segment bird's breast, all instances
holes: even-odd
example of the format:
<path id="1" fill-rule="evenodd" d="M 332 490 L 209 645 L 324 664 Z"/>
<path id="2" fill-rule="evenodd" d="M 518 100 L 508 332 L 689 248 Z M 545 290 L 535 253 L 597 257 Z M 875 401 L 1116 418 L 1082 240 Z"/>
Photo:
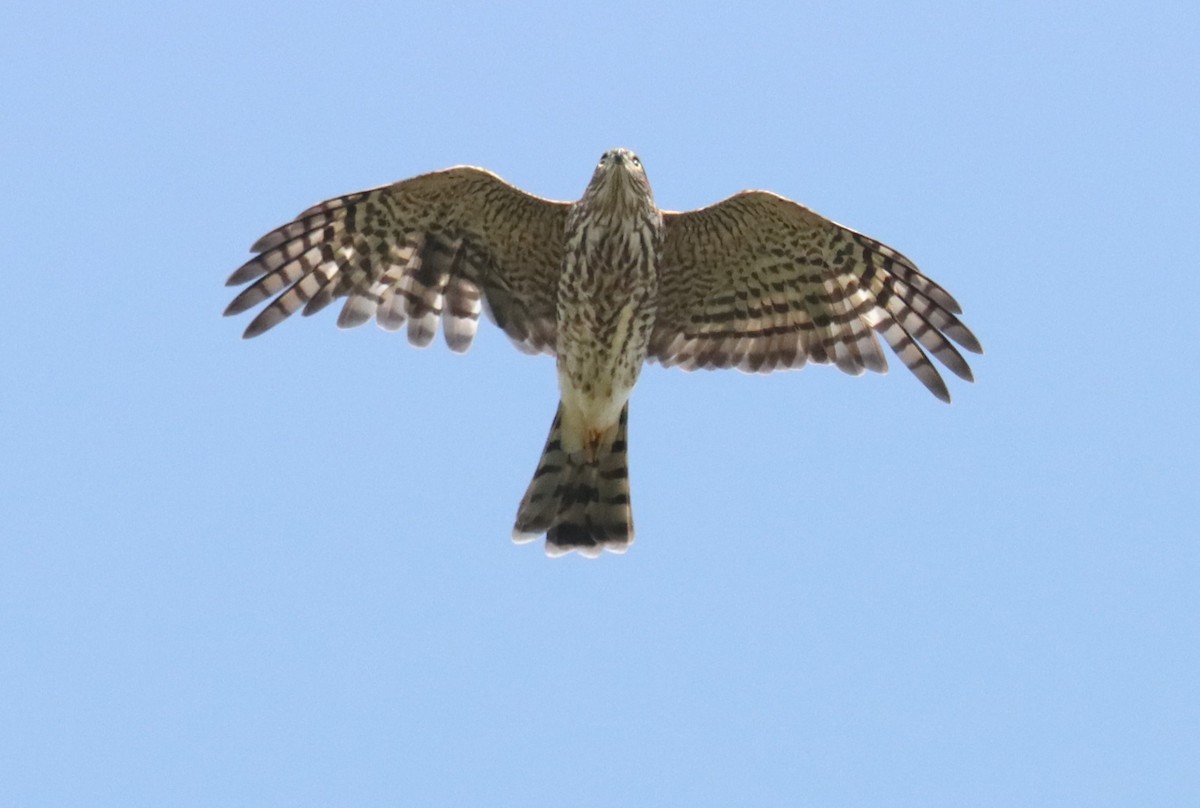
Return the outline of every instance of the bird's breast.
<path id="1" fill-rule="evenodd" d="M 568 235 L 565 262 L 559 284 L 557 304 L 558 374 L 565 409 L 577 409 L 578 422 L 589 427 L 605 427 L 615 423 L 634 386 L 647 352 L 647 347 L 654 320 L 657 289 L 658 235 L 649 224 L 634 220 L 616 223 L 579 221 Z"/>

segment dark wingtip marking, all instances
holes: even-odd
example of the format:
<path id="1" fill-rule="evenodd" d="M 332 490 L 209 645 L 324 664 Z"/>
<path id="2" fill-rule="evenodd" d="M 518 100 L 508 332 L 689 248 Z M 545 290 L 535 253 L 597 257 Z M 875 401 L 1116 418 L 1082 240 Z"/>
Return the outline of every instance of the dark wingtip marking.
<path id="1" fill-rule="evenodd" d="M 295 220 L 266 234 L 258 239 L 250 248 L 250 252 L 261 253 L 282 243 L 286 240 L 283 236 L 283 230 L 298 220 Z"/>
<path id="2" fill-rule="evenodd" d="M 260 303 L 269 296 L 264 294 L 256 287 L 250 287 L 237 296 L 228 304 L 223 313 L 224 316 L 230 316 L 242 313 L 252 308 Z"/>
<path id="3" fill-rule="evenodd" d="M 267 331 L 279 323 L 281 318 L 274 317 L 275 313 L 270 307 L 259 314 L 247 327 L 243 333 L 243 339 L 249 339 L 258 336 Z"/>
<path id="4" fill-rule="evenodd" d="M 964 348 L 969 351 L 976 354 L 983 354 L 984 350 L 981 344 L 975 336 L 967 327 L 961 325 L 952 331 L 948 330 L 946 333 Z"/>
<path id="5" fill-rule="evenodd" d="M 225 282 L 226 287 L 238 286 L 248 282 L 266 273 L 267 270 L 259 263 L 259 258 L 256 257 L 245 263 L 237 269 L 229 276 Z"/>

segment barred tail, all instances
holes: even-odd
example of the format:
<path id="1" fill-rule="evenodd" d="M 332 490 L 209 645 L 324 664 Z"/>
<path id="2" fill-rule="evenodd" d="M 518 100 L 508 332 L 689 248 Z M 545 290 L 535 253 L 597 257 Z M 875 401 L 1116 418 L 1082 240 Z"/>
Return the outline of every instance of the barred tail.
<path id="1" fill-rule="evenodd" d="M 595 460 L 589 462 L 582 452 L 569 454 L 562 449 L 561 404 L 536 471 L 519 507 L 513 534 L 514 541 L 529 542 L 545 532 L 547 556 L 559 556 L 574 551 L 593 558 L 599 556 L 602 550 L 623 553 L 634 539 L 628 477 L 626 433 L 628 408 L 626 402 L 611 443 L 600 447 Z"/>

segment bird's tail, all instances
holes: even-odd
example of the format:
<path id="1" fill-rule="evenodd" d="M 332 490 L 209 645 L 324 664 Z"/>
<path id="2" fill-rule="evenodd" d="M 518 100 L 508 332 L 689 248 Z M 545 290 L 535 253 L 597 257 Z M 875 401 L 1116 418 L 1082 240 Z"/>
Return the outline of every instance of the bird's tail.
<path id="1" fill-rule="evenodd" d="M 589 459 L 584 452 L 568 453 L 562 446 L 562 408 L 561 404 L 552 425 L 546 445 L 531 482 L 521 502 L 512 536 L 517 543 L 530 541 L 546 533 L 546 554 L 556 557 L 575 550 L 588 557 L 597 557 L 602 550 L 623 553 L 634 539 L 628 476 L 626 435 L 628 407 L 626 402 L 611 440 L 596 449 L 594 459 Z"/>

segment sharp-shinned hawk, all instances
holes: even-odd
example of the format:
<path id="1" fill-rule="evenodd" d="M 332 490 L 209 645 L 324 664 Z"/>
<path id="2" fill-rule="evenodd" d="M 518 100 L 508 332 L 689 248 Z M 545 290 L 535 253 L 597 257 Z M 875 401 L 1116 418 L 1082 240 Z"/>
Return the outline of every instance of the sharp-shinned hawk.
<path id="1" fill-rule="evenodd" d="M 483 309 L 524 352 L 555 354 L 561 397 L 546 446 L 517 514 L 513 539 L 526 542 L 546 533 L 547 554 L 623 552 L 633 540 L 626 451 L 628 400 L 645 359 L 686 369 L 731 367 L 758 373 L 830 362 L 849 374 L 887 370 L 877 334 L 934 395 L 947 402 L 950 394 L 927 352 L 964 380 L 972 380 L 971 370 L 951 341 L 976 354 L 983 349 L 959 318 L 960 305 L 900 252 L 766 191 L 744 191 L 707 208 L 685 212 L 659 211 L 639 157 L 622 148 L 603 155 L 581 199 L 573 204 L 533 197 L 479 167 L 456 167 L 322 202 L 262 237 L 251 248 L 258 255 L 231 274 L 227 285 L 252 283 L 230 303 L 224 314 L 238 314 L 270 299 L 245 330 L 246 338 L 261 334 L 298 310 L 308 316 L 345 297 L 337 324 L 345 328 L 374 319 L 387 331 L 407 326 L 408 340 L 419 347 L 432 342 L 439 319 L 450 350 L 464 352 L 472 341 Z"/>

